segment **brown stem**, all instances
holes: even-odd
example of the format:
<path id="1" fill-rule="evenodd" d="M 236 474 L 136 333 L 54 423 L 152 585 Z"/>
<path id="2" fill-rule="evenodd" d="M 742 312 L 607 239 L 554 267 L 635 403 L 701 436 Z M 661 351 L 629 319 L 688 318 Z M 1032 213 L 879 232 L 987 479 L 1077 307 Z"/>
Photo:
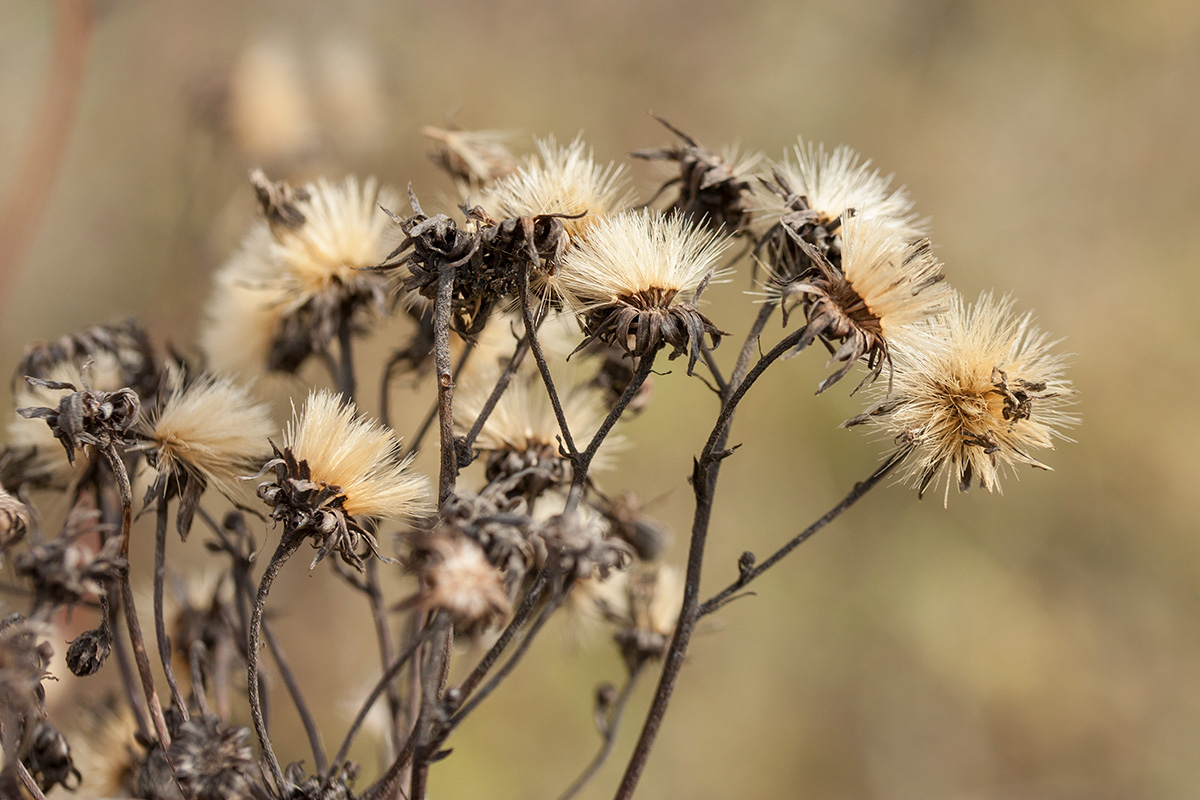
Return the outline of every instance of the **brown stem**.
<path id="1" fill-rule="evenodd" d="M 170 746 L 170 737 L 156 689 L 134 601 L 130 571 L 127 570 L 120 583 L 127 630 L 150 715 L 160 742 L 164 749 Z M 125 563 L 129 564 L 129 549 L 132 519 L 132 491 L 125 465 L 115 447 L 111 445 L 102 451 L 116 479 L 122 503 L 122 518 L 120 554 Z"/>
<path id="2" fill-rule="evenodd" d="M 824 515 L 794 537 L 764 561 L 752 567 L 744 568 L 738 579 L 700 605 L 699 616 L 703 617 L 717 610 L 733 599 L 735 594 L 757 578 L 851 507 L 897 467 L 911 451 L 910 447 L 896 452 L 867 479 L 856 484 L 844 498 Z"/>
<path id="3" fill-rule="evenodd" d="M 303 540 L 302 536 L 292 530 L 285 532 L 261 578 L 252 612 L 248 634 L 247 656 L 248 674 L 248 696 L 253 724 L 274 783 L 276 795 L 281 797 L 285 786 L 284 777 L 277 758 L 272 747 L 263 714 L 259 683 L 258 652 L 266 601 L 272 584 L 286 561 L 296 553 Z"/>
<path id="4" fill-rule="evenodd" d="M 630 674 L 611 710 L 602 733 L 603 738 L 602 747 L 593 760 L 570 787 L 560 796 L 559 800 L 569 800 L 585 787 L 599 770 L 613 750 L 623 712 L 632 693 L 637 679 L 641 672 L 642 666 L 640 663 Z"/>
<path id="5" fill-rule="evenodd" d="M 759 360 L 742 381 L 737 379 L 737 368 L 731 379 L 729 396 L 724 403 L 704 448 L 694 465 L 692 481 L 696 499 L 681 615 L 665 659 L 660 679 L 640 736 L 615 797 L 619 800 L 627 800 L 633 795 L 652 748 L 681 669 L 690 639 L 699 618 L 699 590 L 705 549 L 716 485 L 721 463 L 729 453 L 725 451 L 734 412 L 743 397 L 768 367 L 793 347 L 803 334 L 803 329 L 790 334 Z M 767 313 L 761 312 L 759 319 L 765 323 Z"/>
<path id="6" fill-rule="evenodd" d="M 439 269 L 438 290 L 434 314 L 434 355 L 438 384 L 440 435 L 440 466 L 438 503 L 440 507 L 453 491 L 458 472 L 457 453 L 454 442 L 453 423 L 453 395 L 454 383 L 449 350 L 449 323 L 455 268 L 444 264 Z"/>
<path id="7" fill-rule="evenodd" d="M 181 693 L 171 662 L 171 643 L 166 631 L 163 601 L 165 578 L 165 556 L 168 522 L 168 504 L 164 496 L 160 495 L 156 512 L 156 538 L 153 585 L 153 597 L 155 632 L 159 655 L 173 703 L 185 722 L 188 718 L 188 706 Z"/>

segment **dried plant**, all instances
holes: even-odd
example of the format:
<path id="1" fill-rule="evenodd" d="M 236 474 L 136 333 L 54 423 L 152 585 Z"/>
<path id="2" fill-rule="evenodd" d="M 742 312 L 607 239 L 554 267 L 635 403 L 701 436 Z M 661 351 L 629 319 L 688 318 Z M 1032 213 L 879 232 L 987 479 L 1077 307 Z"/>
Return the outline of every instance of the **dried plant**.
<path id="1" fill-rule="evenodd" d="M 261 210 L 238 250 L 218 272 L 200 340 L 205 372 L 165 355 L 137 323 L 95 327 L 29 348 L 18 370 L 17 406 L 0 459 L 0 553 L 30 602 L 0 624 L 0 794 L 38 799 L 60 785 L 92 798 L 310 800 L 425 798 L 430 770 L 454 763 L 453 734 L 519 666 L 549 619 L 560 612 L 569 631 L 599 633 L 625 664 L 620 685 L 602 684 L 594 697 L 600 749 L 562 796 L 575 796 L 611 756 L 638 677 L 658 673 L 658 684 L 616 796 L 634 795 L 698 625 L 892 474 L 923 492 L 940 484 L 999 492 L 1001 475 L 1024 466 L 1046 469 L 1041 456 L 1076 423 L 1064 358 L 1009 298 L 966 304 L 949 287 L 909 196 L 850 150 L 802 143 L 777 164 L 718 154 L 668 124 L 678 143 L 632 155 L 673 165 L 670 208 L 634 207 L 622 166 L 597 162 L 581 137 L 564 147 L 542 138 L 534 155 L 515 157 L 498 133 L 426 129 L 439 146 L 433 157 L 479 205 L 425 211 L 410 187 L 407 216 L 373 180 L 292 182 L 251 175 Z M 713 505 L 737 409 L 762 376 L 816 343 L 826 346 L 831 370 L 819 393 L 860 367 L 871 405 L 846 425 L 867 425 L 894 441 L 894 449 L 835 506 L 764 559 L 745 552 L 729 585 L 703 598 L 700 578 L 712 525 Z M 343 725 L 317 720 L 272 622 L 273 583 L 305 542 L 317 550 L 308 568 L 322 584 L 328 572 L 362 598 L 377 635 L 378 678 Z M 684 568 L 668 563 L 671 532 L 612 467 L 630 441 L 620 424 L 634 414 L 658 415 L 650 376 L 716 394 L 718 409 L 690 474 L 694 505 Z M 47 644 L 46 626 L 62 607 L 88 620 L 66 651 L 67 670 L 81 681 L 112 672 L 122 694 L 72 726 L 50 719 L 42 684 L 51 674 L 68 682 Z M 389 313 L 410 322 L 380 373 L 381 423 L 363 412 L 354 338 Z M 310 358 L 324 365 L 334 389 L 306 386 L 281 437 L 246 381 L 276 370 L 295 374 Z M 145 480 L 144 511 L 153 511 L 153 646 L 143 636 L 130 573 L 131 548 L 152 548 L 134 529 L 133 483 Z M 759 311 L 724 365 L 714 352 L 739 314 L 699 310 L 706 287 L 750 261 L 744 304 Z M 280 761 L 265 698 L 278 680 L 300 720 L 311 752 Z M 209 552 L 208 580 L 196 582 L 166 545 L 171 503 L 180 536 L 200 526 Z M 370 775 L 348 757 L 379 702 L 386 706 L 386 769 Z M 431 409 L 405 445 L 385 422 L 391 398 L 403 389 Z M 43 530 L 42 494 L 67 510 L 60 528 Z M 436 480 L 416 473 L 413 455 L 426 448 L 438 454 Z M 655 374 L 655 365 L 682 356 L 686 371 Z M 784 331 L 771 341 L 767 325 L 778 310 Z M 752 239 L 740 253 L 728 246 L 739 233 Z M 470 638 L 473 650 L 452 648 L 455 636 Z M 278 540 L 269 558 L 259 551 L 270 535 Z"/>

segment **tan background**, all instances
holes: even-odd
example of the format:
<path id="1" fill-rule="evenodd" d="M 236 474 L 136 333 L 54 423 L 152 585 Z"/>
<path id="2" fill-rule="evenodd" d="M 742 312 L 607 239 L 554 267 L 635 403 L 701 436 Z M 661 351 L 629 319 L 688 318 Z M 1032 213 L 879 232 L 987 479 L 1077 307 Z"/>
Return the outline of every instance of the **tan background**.
<path id="1" fill-rule="evenodd" d="M 953 497 L 947 510 L 900 487 L 883 487 L 759 584 L 757 598 L 740 601 L 698 636 L 643 787 L 645 798 L 887 798 L 890 800 L 1191 797 L 1200 781 L 1200 524 L 1196 507 L 1200 106 L 1200 7 L 1188 2 L 98 3 L 81 98 L 48 209 L 3 305 L 0 364 L 13 365 L 25 341 L 132 314 L 186 347 L 192 338 L 211 273 L 235 246 L 253 205 L 243 176 L 258 161 L 293 174 L 371 172 L 432 197 L 447 186 L 424 157 L 423 124 L 439 123 L 450 109 L 468 127 L 506 128 L 568 139 L 582 129 L 603 160 L 668 140 L 646 113 L 650 108 L 712 145 L 735 140 L 776 157 L 802 133 L 807 139 L 851 144 L 907 185 L 926 215 L 952 282 L 970 298 L 983 289 L 1008 290 L 1075 354 L 1071 376 L 1080 390 L 1078 442 L 1047 457 L 1056 470 L 1005 481 L 1006 495 Z M 710 556 L 710 587 L 734 574 L 734 559 L 744 548 L 763 553 L 831 505 L 873 467 L 882 444 L 834 427 L 860 406 L 842 386 L 815 400 L 817 357 L 789 362 L 747 403 L 735 435 L 745 446 L 727 467 Z M 618 659 L 602 644 L 571 651 L 552 630 L 516 678 L 451 740 L 455 753 L 432 772 L 436 797 L 552 798 L 592 755 L 591 687 L 620 677 Z M 359 601 L 322 570 L 284 575 L 279 596 L 298 597 L 279 612 L 328 730 L 341 731 L 338 704 L 360 692 L 375 658 Z M 660 381 L 658 403 L 627 432 L 638 444 L 607 483 L 673 491 L 657 510 L 679 531 L 687 524 L 689 458 L 701 445 L 713 402 L 680 372 Z M 0 197 L 8 196 L 40 103 L 53 35 L 53 5 L 32 0 L 0 0 Z M 268 91 L 252 65 L 290 59 L 304 92 L 294 118 L 277 92 Z M 586 796 L 609 797 L 648 698 L 649 681 L 636 698 L 613 761 Z M 745 328 L 744 280 L 714 294 L 713 317 L 725 328 Z M 230 94 L 238 75 L 255 74 L 253 95 Z M 284 115 L 252 144 L 246 127 Z M 284 758 L 302 756 L 302 740 L 285 736 Z M 239 122 L 228 113 L 240 95 L 251 115 Z M 351 643 L 342 638 L 346 621 L 364 625 Z"/>

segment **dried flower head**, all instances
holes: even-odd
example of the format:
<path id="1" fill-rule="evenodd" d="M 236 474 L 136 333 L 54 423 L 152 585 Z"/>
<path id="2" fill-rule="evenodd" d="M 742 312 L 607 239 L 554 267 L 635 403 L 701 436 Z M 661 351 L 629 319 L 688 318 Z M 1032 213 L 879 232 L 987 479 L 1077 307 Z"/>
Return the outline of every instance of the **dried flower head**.
<path id="1" fill-rule="evenodd" d="M 670 358 L 689 354 L 689 375 L 708 334 L 714 348 L 724 333 L 694 307 L 704 286 L 714 276 L 717 259 L 728 245 L 729 239 L 689 225 L 683 217 L 643 211 L 618 214 L 596 222 L 586 242 L 565 254 L 556 283 L 574 310 L 580 314 L 589 336 L 620 347 L 632 356 L 644 356 L 667 344 L 673 347 Z"/>
<path id="2" fill-rule="evenodd" d="M 0 621 L 0 732 L 6 737 L 16 734 L 23 718 L 43 708 L 44 694 L 41 684 L 53 654 L 53 649 L 44 639 L 43 627 L 13 613 Z"/>
<path id="3" fill-rule="evenodd" d="M 616 213 L 629 207 L 632 201 L 632 194 L 627 185 L 622 166 L 611 164 L 603 166 L 595 162 L 591 151 L 580 137 L 564 147 L 558 146 L 553 137 L 536 141 L 539 158 L 530 158 L 514 173 L 497 181 L 483 192 L 482 203 L 490 215 L 498 219 L 560 215 L 565 218 L 566 233 L 574 240 L 586 236 L 588 230 L 603 216 Z"/>
<path id="4" fill-rule="evenodd" d="M 519 163 L 506 145 L 514 136 L 507 131 L 489 130 L 468 131 L 425 126 L 421 133 L 439 144 L 432 154 L 432 159 L 458 183 L 469 189 L 479 189 L 513 173 L 519 168 Z"/>
<path id="5" fill-rule="evenodd" d="M 489 488 L 485 494 L 476 494 L 461 490 L 449 496 L 443 503 L 439 525 L 442 529 L 470 539 L 481 547 L 489 563 L 505 575 L 509 586 L 514 586 L 535 563 L 535 546 L 531 538 L 538 525 L 527 513 L 528 504 L 523 497 L 510 498 Z"/>
<path id="6" fill-rule="evenodd" d="M 952 484 L 965 492 L 974 480 L 990 492 L 1000 490 L 999 474 L 1022 464 L 1050 470 L 1032 454 L 1038 449 L 1053 449 L 1054 439 L 1069 440 L 1062 431 L 1077 422 L 1077 418 L 1064 410 L 1074 392 L 1062 375 L 1066 359 L 1050 352 L 1054 342 L 1033 324 L 1032 314 L 1016 315 L 1011 297 L 996 300 L 986 293 L 971 307 L 956 297 L 947 314 L 930 321 L 896 343 L 891 353 L 896 368 L 892 394 L 868 411 L 844 424 L 872 423 L 894 437 L 902 448 L 910 451 L 904 473 L 922 495 L 932 485 L 944 480 L 946 501 Z"/>
<path id="7" fill-rule="evenodd" d="M 219 275 L 203 340 L 215 365 L 236 365 L 243 360 L 222 352 L 229 347 L 261 346 L 264 328 L 271 331 L 266 365 L 275 371 L 294 372 L 313 353 L 326 352 L 343 326 L 361 327 L 366 310 L 384 312 L 391 287 L 385 276 L 364 269 L 379 264 L 396 245 L 397 237 L 387 217 L 376 206 L 394 204 L 398 196 L 369 179 L 361 182 L 352 175 L 339 184 L 322 179 L 302 187 L 271 181 L 258 170 L 250 176 L 266 218 L 246 236 L 240 250 Z M 248 342 L 238 342 L 240 333 L 248 334 Z"/>
<path id="8" fill-rule="evenodd" d="M 579 506 L 573 510 L 552 516 L 545 520 L 535 533 L 534 540 L 538 547 L 538 562 L 552 564 L 556 573 L 574 581 L 596 576 L 605 579 L 614 571 L 625 569 L 632 562 L 632 550 L 624 541 L 608 535 L 608 526 L 598 512 L 588 506 Z"/>
<path id="9" fill-rule="evenodd" d="M 26 379 L 30 385 L 54 391 L 65 391 L 70 393 L 60 397 L 56 407 L 26 407 L 17 409 L 18 414 L 28 419 L 44 420 L 64 448 L 69 462 L 74 465 L 77 450 L 89 445 L 103 451 L 127 444 L 129 431 L 137 419 L 141 404 L 138 396 L 132 389 L 122 388 L 111 392 L 92 388 L 87 380 L 88 364 L 80 372 L 81 389 L 77 389 L 74 383 L 32 378 Z"/>
<path id="10" fill-rule="evenodd" d="M 105 585 L 115 581 L 126 573 L 127 562 L 120 554 L 120 537 L 111 537 L 97 553 L 77 541 L 93 527 L 81 523 L 69 524 L 64 534 L 55 538 L 35 541 L 14 559 L 14 567 L 17 575 L 27 580 L 33 588 L 36 608 L 66 606 L 75 606 L 87 596 L 102 593 Z"/>
<path id="11" fill-rule="evenodd" d="M 416 555 L 416 569 L 422 586 L 417 601 L 424 609 L 443 609 L 450 614 L 456 629 L 461 632 L 477 631 L 493 626 L 507 617 L 511 606 L 501 573 L 491 564 L 482 548 L 472 540 L 460 534 L 444 531 L 436 532 L 421 542 Z"/>
<path id="12" fill-rule="evenodd" d="M 378 554 L 375 538 L 362 524 L 367 518 L 414 519 L 428 511 L 430 489 L 425 478 L 408 471 L 411 458 L 400 458 L 400 442 L 391 430 L 358 415 L 353 405 L 327 390 L 311 392 L 301 412 L 294 414 L 284 434 L 284 448 L 265 467 L 275 470 L 276 480 L 259 485 L 258 495 L 274 509 L 271 516 L 284 522 L 290 533 L 310 537 L 320 549 L 313 566 L 335 548 L 346 562 L 361 569 L 362 562 L 356 551 L 360 543 L 366 543 L 373 553 Z"/>
<path id="13" fill-rule="evenodd" d="M 846 215 L 855 214 L 893 230 L 900 239 L 911 243 L 925 236 L 926 222 L 916 220 L 908 194 L 903 188 L 890 190 L 891 176 L 882 176 L 848 147 L 838 147 L 830 155 L 822 147 L 801 141 L 794 147 L 795 163 L 788 159 L 772 165 L 772 181 L 762 181 L 758 197 L 763 211 L 761 218 L 770 222 L 756 244 L 755 254 L 765 254 L 768 267 L 776 278 L 801 279 L 815 269 L 809 250 L 814 248 L 836 266 L 840 266 L 842 242 L 841 222 Z"/>
<path id="14" fill-rule="evenodd" d="M 648 660 L 657 660 L 665 653 L 679 616 L 683 598 L 683 586 L 679 572 L 670 566 L 659 564 L 643 564 L 630 570 L 624 584 L 627 595 L 626 609 L 627 615 L 615 637 L 630 672 L 635 672 Z"/>
<path id="15" fill-rule="evenodd" d="M 474 446 L 487 454 L 486 478 L 508 496 L 522 495 L 533 499 L 549 488 L 570 482 L 572 473 L 570 461 L 563 457 L 560 443 L 562 435 L 554 408 L 535 364 L 528 358 L 518 370 L 483 425 Z M 602 390 L 580 375 L 581 367 L 577 364 L 574 368 L 556 370 L 555 382 L 562 410 L 573 439 L 583 442 L 589 441 L 608 414 L 607 398 Z M 475 371 L 465 377 L 455 397 L 456 409 L 455 420 L 464 434 L 479 417 L 500 375 L 499 366 L 494 364 L 490 367 Z M 608 458 L 622 446 L 621 437 L 608 437 L 592 467 L 603 469 L 609 462 Z"/>
<path id="16" fill-rule="evenodd" d="M 259 374 L 267 364 L 287 300 L 273 268 L 273 263 L 264 255 L 270 252 L 273 239 L 269 225 L 260 224 L 253 227 L 244 239 L 239 249 L 214 275 L 212 293 L 205 307 L 204 319 L 199 334 L 199 346 L 204 355 L 206 368 L 212 371 L 248 377 Z"/>
<path id="17" fill-rule="evenodd" d="M 77 472 L 76 466 L 65 457 L 62 445 L 51 428 L 40 418 L 28 418 L 18 412 L 13 414 L 7 426 L 8 444 L 4 450 L 3 483 L 13 489 L 25 484 L 37 487 L 64 488 Z M 92 359 L 87 376 L 88 384 L 99 390 L 116 391 L 122 387 L 122 369 L 116 356 L 106 351 L 99 351 Z M 14 404 L 16 408 L 56 408 L 62 399 L 61 391 L 23 380 L 14 387 Z M 58 385 L 66 385 L 78 380 L 84 362 L 71 359 L 40 366 L 35 376 Z"/>
<path id="18" fill-rule="evenodd" d="M 184 797 L 190 800 L 227 800 L 231 798 L 249 798 L 254 796 L 251 790 L 258 770 L 253 750 L 248 742 L 250 731 L 243 727 L 226 727 L 216 716 L 206 715 L 192 718 L 181 724 L 171 743 L 167 755 L 175 778 Z"/>
<path id="19" fill-rule="evenodd" d="M 186 536 L 202 492 L 210 484 L 229 498 L 237 494 L 238 478 L 262 462 L 268 450 L 268 441 L 273 425 L 265 405 L 254 400 L 246 389 L 227 378 L 201 376 L 169 394 L 158 409 L 144 416 L 141 425 L 145 448 L 159 477 L 150 491 L 161 503 L 177 496 L 181 498 L 177 526 L 180 534 Z"/>
<path id="20" fill-rule="evenodd" d="M 23 749 L 21 759 L 26 765 L 31 775 L 43 792 L 50 791 L 55 785 L 60 785 L 69 791 L 76 791 L 81 785 L 82 775 L 76 767 L 72 758 L 71 748 L 65 736 L 51 725 L 47 719 L 40 719 L 35 723 Z"/>
<path id="21" fill-rule="evenodd" d="M 693 224 L 731 233 L 738 231 L 751 220 L 753 186 L 748 177 L 762 157 L 756 154 L 739 157 L 735 148 L 724 154 L 714 153 L 704 148 L 695 140 L 663 119 L 655 116 L 660 123 L 682 140 L 683 144 L 670 147 L 635 151 L 631 157 L 657 161 L 674 161 L 678 166 L 678 174 L 662 185 L 651 202 L 669 187 L 676 186 L 679 194 L 670 207 L 690 220 Z"/>
<path id="22" fill-rule="evenodd" d="M 911 244 L 898 237 L 892 229 L 878 221 L 851 215 L 843 220 L 841 268 L 816 249 L 804 243 L 816 271 L 800 280 L 773 277 L 768 294 L 780 302 L 786 325 L 789 305 L 800 304 L 808 322 L 795 351 L 801 350 L 818 338 L 827 344 L 832 355 L 830 364 L 840 362 L 843 366 L 819 385 L 818 394 L 845 376 L 858 360 L 865 357 L 868 373 L 863 382 L 876 378 L 889 361 L 889 344 L 899 332 L 946 309 L 953 291 L 943 281 L 940 262 L 934 257 L 928 239 Z"/>

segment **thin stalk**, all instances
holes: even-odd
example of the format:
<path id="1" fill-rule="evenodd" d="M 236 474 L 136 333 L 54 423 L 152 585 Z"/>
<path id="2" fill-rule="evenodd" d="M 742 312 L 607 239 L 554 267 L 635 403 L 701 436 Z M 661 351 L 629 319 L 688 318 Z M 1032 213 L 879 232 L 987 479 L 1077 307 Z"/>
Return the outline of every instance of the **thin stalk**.
<path id="1" fill-rule="evenodd" d="M 386 674 L 394 657 L 391 633 L 379 578 L 377 560 L 368 558 L 365 570 L 366 589 L 370 603 L 383 668 Z M 390 681 L 386 684 L 387 702 L 392 723 L 394 755 L 398 755 L 404 733 L 402 726 L 401 714 L 402 710 L 398 689 L 395 683 Z M 335 765 L 339 761 L 335 758 Z"/>
<path id="2" fill-rule="evenodd" d="M 788 335 L 748 371 L 744 379 L 738 380 L 736 367 L 730 383 L 731 390 L 723 405 L 703 451 L 695 463 L 692 480 L 696 500 L 681 614 L 664 662 L 657 689 L 636 746 L 616 795 L 616 800 L 627 800 L 632 797 L 651 751 L 683 663 L 692 633 L 699 618 L 699 590 L 705 550 L 717 480 L 722 459 L 729 454 L 725 451 L 733 416 L 740 401 L 768 367 L 792 348 L 805 332 L 801 329 Z M 759 320 L 764 324 L 770 314 L 760 310 Z M 743 349 L 743 355 L 751 348 L 748 340 Z"/>
<path id="3" fill-rule="evenodd" d="M 744 569 L 738 579 L 700 605 L 699 616 L 703 617 L 717 610 L 733 599 L 735 594 L 757 578 L 851 507 L 896 468 L 910 452 L 912 448 L 905 448 L 896 452 L 867 479 L 856 484 L 844 498 L 824 515 L 794 537 L 764 561 L 751 568 Z"/>
<path id="4" fill-rule="evenodd" d="M 208 716 L 211 712 L 204 685 L 203 676 L 205 672 L 206 658 L 206 651 L 202 642 L 197 641 L 192 644 L 189 654 L 189 664 L 192 676 L 192 692 L 196 702 L 198 710 L 201 716 Z"/>
<path id="5" fill-rule="evenodd" d="M 151 718 L 160 743 L 165 748 L 169 747 L 170 737 L 156 689 L 134 600 L 130 575 L 127 571 L 120 581 L 126 623 L 137 669 Z M 110 446 L 102 451 L 115 477 L 119 489 L 122 506 L 121 540 L 120 555 L 128 565 L 132 518 L 132 491 L 124 464 L 115 448 Z"/>
<path id="6" fill-rule="evenodd" d="M 621 719 L 628 700 L 631 695 L 642 668 L 640 663 L 631 673 L 614 703 L 602 732 L 603 740 L 601 748 L 592 761 L 571 786 L 560 796 L 558 800 L 570 800 L 589 783 L 605 762 L 613 750 Z"/>
<path id="7" fill-rule="evenodd" d="M 335 769 L 345 762 L 354 739 L 374 704 L 387 687 L 394 685 L 393 681 L 415 653 L 429 638 L 434 628 L 426 627 L 422 632 L 399 657 L 390 663 L 381 677 L 363 702 L 332 762 Z M 398 747 L 397 757 L 404 747 Z"/>
<path id="8" fill-rule="evenodd" d="M 440 407 L 440 401 L 432 406 L 413 436 L 404 455 L 416 452 L 431 427 L 434 420 L 438 418 Z M 456 383 L 474 349 L 474 344 L 465 341 L 463 351 L 454 369 L 454 382 Z"/>
<path id="9" fill-rule="evenodd" d="M 356 378 L 353 355 L 353 334 L 352 325 L 353 307 L 349 302 L 343 302 L 339 318 L 337 334 L 338 342 L 338 359 L 334 376 L 338 390 L 347 401 L 354 402 L 356 389 Z"/>
<path id="10" fill-rule="evenodd" d="M 529 295 L 528 275 L 526 271 L 521 278 L 521 301 L 526 333 L 536 362 L 544 383 L 563 437 L 563 444 L 573 463 L 579 454 L 571 434 L 551 373 L 537 334 L 538 327 L 534 317 Z"/>
<path id="11" fill-rule="evenodd" d="M 434 315 L 434 354 L 438 385 L 440 448 L 440 466 L 438 503 L 440 507 L 453 491 L 458 469 L 453 429 L 453 399 L 454 379 L 451 367 L 449 348 L 449 322 L 455 270 L 453 266 L 444 264 L 439 267 L 438 289 Z"/>
<path id="12" fill-rule="evenodd" d="M 493 645 L 458 688 L 459 697 L 465 699 L 470 697 L 526 622 L 542 596 L 548 577 L 548 571 L 544 568 L 539 571 L 509 623 Z"/>
<path id="13" fill-rule="evenodd" d="M 271 587 L 284 564 L 300 547 L 304 537 L 293 531 L 286 531 L 261 577 L 252 613 L 248 635 L 247 659 L 248 671 L 248 696 L 253 724 L 274 783 L 277 796 L 281 796 L 285 786 L 284 777 L 277 758 L 272 747 L 263 714 L 259 682 L 258 652 L 266 601 Z"/>
<path id="14" fill-rule="evenodd" d="M 181 693 L 171 662 L 171 643 L 166 630 L 163 599 L 165 579 L 165 555 L 169 514 L 169 506 L 164 496 L 160 495 L 156 512 L 156 539 L 153 584 L 153 597 L 155 632 L 159 656 L 174 705 L 185 722 L 188 718 L 188 705 Z"/>
<path id="15" fill-rule="evenodd" d="M 521 339 L 514 350 L 513 354 L 467 434 L 464 440 L 464 450 L 469 452 L 482 429 L 515 375 L 529 349 L 529 338 L 527 333 Z"/>
<path id="16" fill-rule="evenodd" d="M 438 743 L 434 734 L 438 724 L 452 632 L 452 624 L 448 613 L 439 609 L 428 624 L 430 631 L 429 650 L 422 668 L 421 683 L 422 704 L 412 738 L 414 744 L 413 759 L 409 796 L 410 800 L 424 800 L 430 757 L 436 753 Z"/>
<path id="17" fill-rule="evenodd" d="M 19 759 L 15 758 L 13 760 L 17 774 L 26 791 L 29 793 L 31 800 L 46 800 L 45 796 L 23 763 Z"/>

